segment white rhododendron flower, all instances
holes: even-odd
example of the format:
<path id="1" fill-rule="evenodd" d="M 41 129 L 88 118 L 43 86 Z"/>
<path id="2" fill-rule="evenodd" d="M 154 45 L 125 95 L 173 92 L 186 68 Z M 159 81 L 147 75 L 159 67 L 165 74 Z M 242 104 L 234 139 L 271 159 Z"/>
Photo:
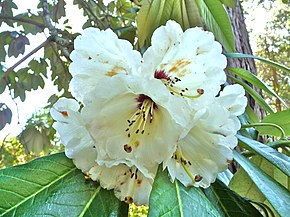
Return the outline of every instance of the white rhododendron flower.
<path id="1" fill-rule="evenodd" d="M 109 190 L 114 188 L 115 195 L 121 200 L 131 203 L 133 202 L 137 204 L 148 204 L 153 182 L 158 165 L 157 163 L 154 168 L 147 168 L 152 176 L 151 178 L 147 178 L 135 167 L 130 168 L 123 164 L 111 167 L 101 166 L 96 163 L 98 153 L 93 140 L 84 126 L 87 125 L 86 124 L 80 112 L 78 112 L 79 108 L 79 104 L 75 100 L 71 99 L 61 98 L 54 106 L 51 111 L 52 116 L 56 121 L 53 126 L 60 134 L 62 142 L 65 146 L 65 154 L 74 161 L 75 165 L 85 173 L 90 175 L 93 180 L 99 181 L 102 187 Z"/>
<path id="2" fill-rule="evenodd" d="M 90 91 L 94 89 L 99 79 L 105 76 L 111 77 L 117 74 L 132 74 L 136 73 L 141 63 L 141 55 L 138 51 L 134 50 L 130 42 L 125 40 L 119 39 L 115 33 L 110 29 L 105 30 L 100 30 L 96 28 L 88 28 L 84 30 L 83 35 L 77 37 L 74 42 L 74 49 L 70 56 L 72 62 L 70 65 L 69 70 L 72 75 L 72 78 L 70 88 L 77 99 L 82 100 L 84 95 L 85 95 Z"/>
<path id="3" fill-rule="evenodd" d="M 232 159 L 232 150 L 237 144 L 236 132 L 240 129 L 240 123 L 238 119 L 234 114 L 242 114 L 245 109 L 246 103 L 246 98 L 244 95 L 244 89 L 237 85 L 233 85 L 224 88 L 219 97 L 217 97 L 205 107 L 204 111 L 200 111 L 200 117 L 197 121 L 193 122 L 193 126 L 187 135 L 179 141 L 177 150 L 169 161 L 164 162 L 163 166 L 167 167 L 172 180 L 177 179 L 186 186 L 193 185 L 198 187 L 200 186 L 205 188 L 215 181 L 217 174 L 225 170 Z M 225 96 L 229 96 L 233 99 L 239 99 L 229 102 Z M 236 108 L 233 113 L 231 108 Z"/>
<path id="4" fill-rule="evenodd" d="M 75 165 L 84 172 L 87 172 L 95 163 L 97 156 L 97 151 L 93 147 L 93 141 L 85 127 L 85 123 L 83 121 L 79 112 L 79 104 L 75 100 L 71 99 L 62 98 L 58 100 L 58 101 L 51 110 L 51 114 L 56 122 L 52 125 L 60 135 L 61 140 L 65 147 L 65 152 L 66 156 L 74 160 Z"/>
<path id="5" fill-rule="evenodd" d="M 76 166 L 106 189 L 114 189 L 115 194 L 119 199 L 128 203 L 148 204 L 150 194 L 158 166 L 163 164 L 163 168 L 168 170 L 172 181 L 177 179 L 186 186 L 208 187 L 216 179 L 217 174 L 225 170 L 232 159 L 232 150 L 237 144 L 236 134 L 240 127 L 240 123 L 237 116 L 243 114 L 247 102 L 244 89 L 238 85 L 227 85 L 221 92 L 221 86 L 227 81 L 224 69 L 227 63 L 220 44 L 214 40 L 213 34 L 198 28 L 190 28 L 185 31 L 174 21 L 168 21 L 165 26 L 161 26 L 153 33 L 151 46 L 145 52 L 143 56 L 127 41 L 119 39 L 115 33 L 109 29 L 103 31 L 96 28 L 88 28 L 74 41 L 75 49 L 71 55 L 72 62 L 69 68 L 72 75 L 70 89 L 76 100 L 61 98 L 51 110 L 52 117 L 56 120 L 54 127 L 60 135 L 67 156 L 73 160 Z"/>
<path id="6" fill-rule="evenodd" d="M 204 31 L 200 28 L 189 28 L 184 33 L 179 24 L 174 21 L 168 21 L 165 26 L 162 26 L 153 33 L 152 40 L 152 46 L 148 48 L 144 55 L 144 61 L 141 72 L 145 76 L 147 76 L 161 80 L 167 87 L 172 94 L 184 96 L 191 98 L 197 98 L 202 95 L 207 96 L 214 96 L 220 91 L 220 85 L 225 83 L 226 79 L 225 71 L 223 71 L 227 64 L 226 57 L 222 53 L 222 48 L 220 44 L 214 40 L 214 35 L 210 32 Z"/>
<path id="7" fill-rule="evenodd" d="M 88 95 L 86 101 L 92 100 L 82 110 L 83 117 L 88 121 L 87 128 L 91 136 L 95 139 L 98 152 L 98 156 L 97 163 L 104 164 L 109 167 L 121 163 L 125 163 L 130 167 L 134 165 L 146 176 L 151 177 L 153 176 L 147 172 L 147 167 L 152 167 L 157 164 L 172 156 L 176 148 L 176 144 L 185 128 L 189 125 L 190 109 L 187 103 L 180 97 L 172 96 L 160 82 L 156 80 L 151 81 L 143 78 L 126 75 L 121 75 L 102 79 L 97 88 Z"/>

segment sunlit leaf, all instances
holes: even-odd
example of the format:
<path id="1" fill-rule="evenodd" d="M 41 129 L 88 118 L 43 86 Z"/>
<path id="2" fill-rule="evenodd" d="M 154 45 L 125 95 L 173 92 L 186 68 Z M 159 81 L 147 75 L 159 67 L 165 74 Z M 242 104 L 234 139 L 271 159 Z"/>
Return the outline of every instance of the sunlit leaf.
<path id="1" fill-rule="evenodd" d="M 279 99 L 282 104 L 287 108 L 288 107 L 287 105 L 282 98 L 277 95 L 269 86 L 257 77 L 257 76 L 250 72 L 244 69 L 240 68 L 227 68 L 227 70 L 237 75 L 241 78 L 249 82 L 257 87 L 258 87 L 263 90 L 267 93 Z"/>
<path id="2" fill-rule="evenodd" d="M 144 47 L 145 41 L 149 46 L 150 39 L 155 29 L 162 25 L 164 25 L 167 21 L 171 19 L 177 21 L 182 27 L 184 29 L 195 26 L 201 26 L 202 24 L 198 10 L 195 2 L 191 0 L 153 0 L 155 1 L 149 0 L 144 0 L 141 8 L 137 16 L 138 39 L 140 47 Z"/>
<path id="3" fill-rule="evenodd" d="M 270 113 L 274 113 L 274 111 L 260 95 L 251 87 L 249 85 L 242 81 L 232 76 L 227 76 L 237 83 L 243 86 L 245 89 L 253 98 L 260 106 L 268 112 Z"/>
<path id="4" fill-rule="evenodd" d="M 150 197 L 150 202 L 148 217 L 163 216 L 173 217 L 178 216 L 221 216 L 210 201 L 206 197 L 200 188 L 190 187 L 185 187 L 178 181 L 170 182 L 167 172 L 164 171 L 163 172 L 161 166 L 158 171 L 157 177 L 155 179 Z"/>
<path id="5" fill-rule="evenodd" d="M 290 202 L 290 195 L 288 190 L 268 175 L 259 169 L 255 164 L 251 163 L 248 159 L 244 157 L 240 154 L 238 152 L 234 151 L 234 159 L 236 160 L 249 176 L 253 182 L 258 188 L 265 197 L 270 203 L 277 212 L 279 214 L 282 216 L 287 216 L 289 212 L 288 206 Z"/>
<path id="6" fill-rule="evenodd" d="M 38 155 L 39 153 L 43 151 L 46 153 L 47 153 L 51 144 L 49 139 L 45 133 L 40 131 L 34 127 L 30 126 L 20 133 L 20 141 L 24 146 L 27 153 L 33 152 L 34 153 Z"/>
<path id="7" fill-rule="evenodd" d="M 267 160 L 278 168 L 287 175 L 290 176 L 290 158 L 285 155 L 266 145 L 257 141 L 244 137 L 240 135 L 236 135 L 239 140 L 239 144 L 243 146 L 242 147 L 252 151 L 257 154 L 261 156 Z"/>
<path id="8" fill-rule="evenodd" d="M 237 53 L 225 53 L 225 55 L 229 58 L 251 58 L 256 59 L 269 65 L 277 68 L 288 73 L 290 73 L 290 68 L 281 64 L 275 62 L 261 57 L 247 54 Z"/>
<path id="9" fill-rule="evenodd" d="M 85 179 L 84 176 L 62 152 L 58 154 L 52 155 L 36 159 L 29 163 L 22 165 L 0 170 L 0 199 L 0 216 L 12 216 L 68 216 L 72 217 L 87 216 L 125 216 L 129 207 L 118 200 L 114 195 L 112 191 L 103 190 L 97 183 Z"/>
<path id="10" fill-rule="evenodd" d="M 224 216 L 246 216 L 250 217 L 254 216 L 257 217 L 261 216 L 262 217 L 261 213 L 250 203 L 246 200 L 234 192 L 230 189 L 223 183 L 219 180 L 216 180 L 216 182 L 212 184 L 209 188 L 205 189 L 205 193 L 209 199 L 223 215 Z"/>
<path id="11" fill-rule="evenodd" d="M 253 199 L 253 200 L 262 202 L 270 206 L 269 202 L 266 199 L 264 195 L 263 195 L 244 170 L 244 169 L 241 168 L 234 176 L 231 181 L 230 183 L 230 187 L 236 192 L 245 197 Z M 262 170 L 289 190 L 290 190 L 290 180 L 289 176 L 288 176 L 283 173 L 276 167 L 263 158 L 259 156 L 256 156 L 251 159 L 251 162 L 258 166 Z"/>
<path id="12" fill-rule="evenodd" d="M 235 49 L 235 44 L 233 32 L 229 17 L 225 9 L 220 1 L 214 0 L 195 0 L 196 3 L 199 9 L 201 16 L 204 20 L 205 24 L 210 31 L 213 32 L 216 38 L 224 47 L 228 52 L 233 52 Z"/>
<path id="13" fill-rule="evenodd" d="M 287 110 L 276 112 L 276 113 L 265 116 L 263 120 L 262 119 L 262 123 L 271 123 L 276 124 L 281 127 L 284 131 L 285 132 L 285 136 L 290 136 L 290 109 L 287 109 Z M 257 127 L 257 131 L 258 130 L 260 134 L 265 135 L 269 134 L 270 135 L 278 136 L 279 137 L 281 136 L 281 132 L 277 129 L 273 127 L 269 126 L 260 126 L 262 127 Z"/>

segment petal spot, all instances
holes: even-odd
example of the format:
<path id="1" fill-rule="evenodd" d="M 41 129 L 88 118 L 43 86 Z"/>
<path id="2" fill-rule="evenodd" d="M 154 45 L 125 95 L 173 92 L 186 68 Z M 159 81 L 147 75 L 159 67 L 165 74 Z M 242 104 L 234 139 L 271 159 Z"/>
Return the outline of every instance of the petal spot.
<path id="1" fill-rule="evenodd" d="M 68 117 L 68 112 L 66 111 L 62 111 L 59 113 L 61 113 L 63 117 Z"/>
<path id="2" fill-rule="evenodd" d="M 171 68 L 170 70 L 169 68 L 169 73 L 176 72 L 174 73 L 178 73 L 178 71 L 179 71 L 183 68 L 192 63 L 190 62 L 192 61 L 182 58 L 184 59 L 180 59 L 176 60 Z M 178 74 L 181 74 L 177 76 L 182 77 L 185 75 L 185 72 L 181 73 Z"/>
<path id="3" fill-rule="evenodd" d="M 139 139 L 138 141 L 137 139 L 134 144 L 136 148 L 139 147 L 140 143 Z"/>

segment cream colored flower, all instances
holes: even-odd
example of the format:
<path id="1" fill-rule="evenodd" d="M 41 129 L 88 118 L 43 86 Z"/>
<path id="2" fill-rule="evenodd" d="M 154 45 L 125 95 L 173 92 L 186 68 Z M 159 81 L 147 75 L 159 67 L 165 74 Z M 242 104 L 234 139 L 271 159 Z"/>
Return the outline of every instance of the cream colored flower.
<path id="1" fill-rule="evenodd" d="M 222 48 L 220 44 L 214 40 L 213 34 L 197 27 L 188 29 L 184 33 L 179 24 L 174 21 L 168 21 L 165 26 L 162 26 L 155 30 L 152 37 L 152 46 L 148 48 L 144 55 L 144 63 L 142 63 L 142 75 L 161 80 L 167 87 L 171 93 L 171 94 L 184 96 L 188 98 L 200 98 L 200 96 L 214 96 L 219 92 L 221 84 L 225 83 L 226 79 L 225 72 L 223 71 L 227 64 L 226 57 L 222 53 Z"/>
<path id="2" fill-rule="evenodd" d="M 86 101 L 91 101 L 82 109 L 82 114 L 88 124 L 86 126 L 90 134 L 96 142 L 98 151 L 98 156 L 97 163 L 109 167 L 124 163 L 130 167 L 135 166 L 147 177 L 152 177 L 153 175 L 149 173 L 146 168 L 155 166 L 171 156 L 176 149 L 176 144 L 185 128 L 189 125 L 190 110 L 187 103 L 181 98 L 173 96 L 166 90 L 166 87 L 157 80 L 149 80 L 144 78 L 125 75 L 123 76 L 119 75 L 111 78 L 105 78 L 99 83 L 97 88 L 88 95 Z"/>
<path id="3" fill-rule="evenodd" d="M 110 29 L 104 31 L 97 28 L 86 28 L 83 34 L 77 37 L 74 42 L 74 50 L 71 54 L 72 63 L 70 65 L 69 70 L 73 77 L 71 81 L 70 88 L 77 99 L 82 101 L 83 97 L 89 92 L 95 88 L 99 79 L 105 76 L 111 77 L 120 74 L 132 74 L 136 73 L 141 63 L 141 56 L 139 52 L 133 49 L 133 48 L 129 41 L 118 39 L 117 35 Z"/>
<path id="4" fill-rule="evenodd" d="M 227 169 L 227 165 L 232 161 L 232 150 L 237 144 L 236 132 L 240 129 L 240 123 L 236 115 L 244 112 L 246 104 L 246 98 L 244 95 L 244 90 L 238 85 L 233 85 L 228 87 L 227 87 L 221 92 L 220 97 L 216 97 L 212 102 L 208 102 L 204 109 L 194 113 L 195 117 L 193 118 L 192 127 L 188 134 L 178 142 L 177 150 L 170 160 L 164 162 L 163 166 L 167 167 L 172 180 L 177 179 L 186 186 L 192 185 L 196 186 L 200 186 L 205 188 L 215 181 L 217 174 Z M 237 99 L 229 101 L 230 98 Z"/>
<path id="5" fill-rule="evenodd" d="M 56 102 L 51 110 L 51 115 L 56 121 L 53 126 L 59 134 L 62 142 L 65 146 L 65 152 L 66 156 L 72 159 L 77 167 L 83 171 L 81 172 L 88 172 L 95 163 L 97 156 L 97 151 L 94 147 L 94 142 L 85 127 L 85 123 L 84 123 L 80 113 L 78 111 L 80 106 L 74 99 L 61 98 Z"/>

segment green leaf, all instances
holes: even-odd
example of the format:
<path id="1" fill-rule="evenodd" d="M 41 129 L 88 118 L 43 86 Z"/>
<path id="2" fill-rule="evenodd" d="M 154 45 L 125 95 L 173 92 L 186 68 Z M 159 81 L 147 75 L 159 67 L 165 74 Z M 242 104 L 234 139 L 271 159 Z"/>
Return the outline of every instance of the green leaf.
<path id="1" fill-rule="evenodd" d="M 2 130 L 5 126 L 6 124 L 10 124 L 11 122 L 12 117 L 12 113 L 10 109 L 9 109 L 5 103 L 0 103 L 0 130 Z"/>
<path id="2" fill-rule="evenodd" d="M 236 7 L 236 0 L 220 0 L 220 2 L 229 7 L 234 8 Z"/>
<path id="3" fill-rule="evenodd" d="M 245 89 L 253 98 L 262 108 L 270 113 L 274 113 L 274 111 L 260 95 L 247 84 L 244 82 L 232 76 L 227 76 L 231 79 L 237 83 L 243 86 Z"/>
<path id="4" fill-rule="evenodd" d="M 170 182 L 167 172 L 163 171 L 161 166 L 159 169 L 153 185 L 149 203 L 150 204 L 149 208 L 148 217 L 163 216 L 171 217 L 182 216 L 186 217 L 189 216 L 221 216 L 218 212 L 206 197 L 200 188 L 190 187 L 184 187 L 179 181 L 175 180 L 174 183 Z"/>
<path id="5" fill-rule="evenodd" d="M 24 54 L 25 50 L 25 45 L 29 45 L 30 44 L 29 40 L 26 36 L 22 35 L 19 35 L 18 37 L 11 41 L 11 43 L 9 45 L 8 52 L 8 56 L 11 57 L 11 56 L 18 57 L 19 54 Z"/>
<path id="6" fill-rule="evenodd" d="M 181 25 L 183 29 L 186 29 L 193 26 L 201 26 L 202 24 L 200 16 L 195 2 L 191 0 L 144 0 L 141 8 L 137 15 L 137 19 L 138 39 L 140 47 L 144 47 L 144 44 L 149 45 L 150 39 L 155 29 L 162 25 L 164 25 L 167 21 L 171 19 L 176 21 Z"/>
<path id="7" fill-rule="evenodd" d="M 284 130 L 285 134 L 285 136 L 290 136 L 290 109 L 286 109 L 288 110 L 281 111 L 265 116 L 262 122 L 263 123 L 271 123 L 275 124 L 279 126 Z M 258 130 L 260 134 L 264 135 L 268 135 L 268 134 L 276 136 L 281 136 L 281 132 L 277 129 L 270 126 L 262 126 L 255 128 Z"/>
<path id="8" fill-rule="evenodd" d="M 271 95 L 279 99 L 280 102 L 287 108 L 288 108 L 287 104 L 284 102 L 282 98 L 278 96 L 276 92 L 275 92 L 265 83 L 257 77 L 257 76 L 250 72 L 246 70 L 239 68 L 227 68 L 227 70 L 237 75 L 241 78 L 247 81 L 263 90 L 270 95 Z"/>
<path id="9" fill-rule="evenodd" d="M 121 202 L 115 197 L 113 192 L 102 189 L 96 182 L 86 180 L 83 175 L 63 153 L 59 153 L 34 160 L 26 164 L 5 169 L 0 170 L 0 216 L 25 216 L 29 217 L 34 216 L 68 216 L 72 217 L 91 216 L 127 216 L 128 206 Z"/>
<path id="10" fill-rule="evenodd" d="M 235 45 L 234 36 L 230 20 L 226 11 L 222 4 L 219 1 L 215 0 L 195 0 L 196 3 L 199 9 L 201 16 L 209 30 L 213 32 L 216 38 L 224 47 L 228 52 L 234 52 L 235 48 Z"/>
<path id="11" fill-rule="evenodd" d="M 20 141 L 24 146 L 27 153 L 33 152 L 34 153 L 38 155 L 41 153 L 39 152 L 45 151 L 45 153 L 47 153 L 51 144 L 49 139 L 47 135 L 46 136 L 44 132 L 41 132 L 33 126 L 29 126 L 31 127 L 27 127 L 24 131 L 21 132 L 20 137 Z"/>
<path id="12" fill-rule="evenodd" d="M 241 168 L 237 172 L 232 179 L 230 183 L 230 186 L 234 191 L 243 196 L 251 199 L 257 201 L 264 203 L 269 206 L 270 206 L 269 202 L 267 201 L 265 197 L 259 190 L 244 170 L 245 169 Z M 290 188 L 290 178 L 279 170 L 279 169 L 260 156 L 253 156 L 250 161 L 256 165 L 262 170 L 289 190 Z"/>
<path id="13" fill-rule="evenodd" d="M 27 22 L 16 21 L 17 26 L 21 26 L 24 30 L 25 35 L 26 34 L 30 34 L 35 35 L 38 33 L 43 32 L 45 26 L 43 22 L 43 18 L 41 15 L 37 15 L 29 13 L 21 13 L 23 14 L 19 14 L 16 16 L 15 17 L 20 19 L 20 20 L 26 21 L 25 20 L 29 21 Z"/>
<path id="14" fill-rule="evenodd" d="M 65 0 L 58 0 L 57 4 L 53 7 L 52 19 L 54 22 L 58 22 L 58 20 L 62 17 L 64 17 L 66 13 L 65 11 L 65 7 L 66 3 Z"/>
<path id="15" fill-rule="evenodd" d="M 288 73 L 290 73 L 290 68 L 281 64 L 275 62 L 261 57 L 247 54 L 237 53 L 225 53 L 225 57 L 226 56 L 229 58 L 251 58 L 259 60 L 262 62 L 263 62 L 269 65 L 277 68 Z"/>
<path id="16" fill-rule="evenodd" d="M 0 94 L 1 94 L 5 91 L 6 87 L 6 81 L 2 78 L 0 76 Z M 0 66 L 1 68 L 1 63 Z"/>
<path id="17" fill-rule="evenodd" d="M 221 212 L 219 213 L 223 213 L 223 216 L 247 216 L 251 217 L 254 216 L 259 217 L 257 216 L 262 216 L 260 212 L 250 203 L 246 200 L 230 189 L 223 183 L 219 180 L 216 180 L 216 182 L 212 184 L 209 188 L 205 189 L 205 193 L 208 198 L 212 203 L 216 205 L 216 208 Z"/>
<path id="18" fill-rule="evenodd" d="M 244 157 L 240 154 L 238 152 L 234 151 L 234 158 L 240 165 L 250 177 L 255 184 L 261 192 L 270 203 L 277 212 L 279 214 L 282 216 L 288 216 L 289 212 L 288 205 L 290 202 L 290 196 L 289 191 L 276 181 L 257 167 L 255 164 L 251 163 L 248 159 Z"/>
<path id="19" fill-rule="evenodd" d="M 287 175 L 290 176 L 290 158 L 283 154 L 270 147 L 259 142 L 242 136 L 241 135 L 237 135 L 238 141 L 239 139 L 239 144 L 243 146 L 242 147 L 252 151 L 253 152 L 261 156 L 274 165 Z"/>

